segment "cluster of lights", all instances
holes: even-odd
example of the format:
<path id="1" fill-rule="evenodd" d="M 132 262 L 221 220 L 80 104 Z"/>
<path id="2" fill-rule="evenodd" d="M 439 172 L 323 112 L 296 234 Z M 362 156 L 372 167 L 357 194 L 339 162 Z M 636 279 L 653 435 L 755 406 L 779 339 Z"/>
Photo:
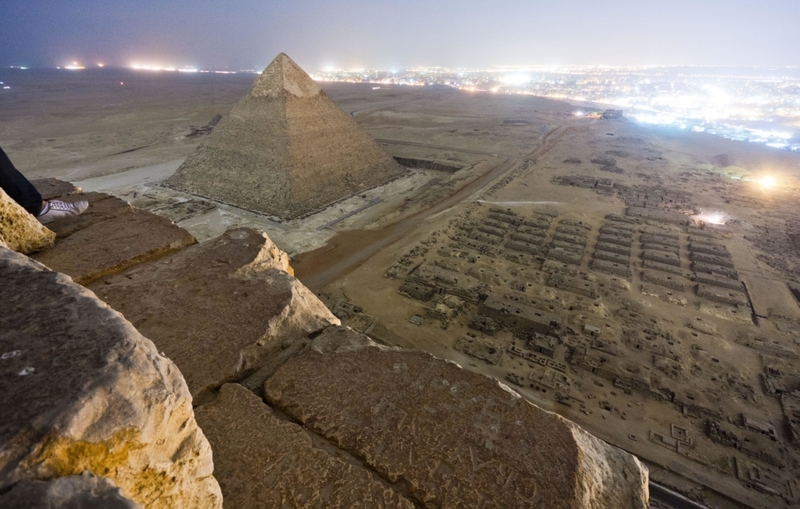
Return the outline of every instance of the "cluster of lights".
<path id="1" fill-rule="evenodd" d="M 176 72 L 195 73 L 200 71 L 197 68 L 193 67 L 188 67 L 178 68 L 170 66 L 152 65 L 144 64 L 140 64 L 134 63 L 129 67 L 134 70 L 153 71 L 157 72 L 161 71 L 170 72 Z"/>
<path id="2" fill-rule="evenodd" d="M 329 67 L 313 77 L 318 80 L 417 86 L 432 84 L 444 85 L 474 93 L 481 92 L 540 96 L 554 99 L 591 102 L 625 110 L 627 116 L 642 122 L 675 127 L 713 134 L 731 139 L 760 143 L 776 148 L 800 151 L 800 132 L 792 126 L 800 125 L 800 67 L 786 68 L 781 76 L 767 75 L 769 70 L 755 69 L 736 73 L 725 67 L 682 67 L 632 66 L 617 67 L 595 66 L 508 66 L 477 69 L 429 67 L 417 67 L 400 70 L 340 69 Z M 774 128 L 763 128 L 764 123 L 773 123 Z"/>

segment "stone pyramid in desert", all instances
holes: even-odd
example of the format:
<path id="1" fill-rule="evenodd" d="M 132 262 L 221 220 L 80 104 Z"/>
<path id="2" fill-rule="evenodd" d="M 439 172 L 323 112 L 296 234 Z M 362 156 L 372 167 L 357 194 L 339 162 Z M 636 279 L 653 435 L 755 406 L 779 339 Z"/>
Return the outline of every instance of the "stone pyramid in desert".
<path id="1" fill-rule="evenodd" d="M 169 187 L 251 210 L 285 218 L 300 217 L 347 197 L 379 185 L 403 174 L 403 168 L 390 156 L 346 113 L 336 106 L 307 74 L 285 54 L 281 52 L 255 81 L 250 91 L 214 129 L 209 136 L 166 183 Z"/>

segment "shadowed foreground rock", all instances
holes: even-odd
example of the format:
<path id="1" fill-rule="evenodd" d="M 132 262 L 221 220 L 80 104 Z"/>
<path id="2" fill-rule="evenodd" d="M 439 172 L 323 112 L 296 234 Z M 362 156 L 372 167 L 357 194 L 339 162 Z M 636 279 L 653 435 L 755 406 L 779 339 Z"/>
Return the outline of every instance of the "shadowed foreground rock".
<path id="1" fill-rule="evenodd" d="M 424 507 L 525 507 L 614 509 L 643 508 L 648 506 L 647 470 L 635 457 L 601 441 L 561 417 L 534 406 L 498 382 L 422 352 L 408 352 L 378 346 L 366 337 L 346 328 L 329 328 L 308 348 L 282 366 L 264 385 L 266 401 L 359 459 L 390 482 L 398 484 Z"/>
<path id="2" fill-rule="evenodd" d="M 191 247 L 157 262 L 138 267 L 90 286 L 100 297 L 122 313 L 180 368 L 195 399 L 227 382 L 240 380 L 259 368 L 268 374 L 287 357 L 302 348 L 309 334 L 339 322 L 316 296 L 289 274 L 288 257 L 263 234 L 250 229 L 233 229 L 214 240 Z"/>
<path id="3" fill-rule="evenodd" d="M 91 292 L 22 255 L 0 248 L 0 355 L 0 377 L 3 389 L 0 393 L 0 494 L 24 480 L 45 480 L 76 475 L 86 471 L 108 478 L 129 499 L 147 508 L 190 507 L 221 508 L 221 494 L 213 473 L 211 450 L 201 430 L 196 425 L 188 389 L 175 365 L 157 352 L 152 342 L 140 335 L 120 314 L 110 309 Z"/>
<path id="4" fill-rule="evenodd" d="M 105 478 L 98 477 L 86 473 L 79 475 L 59 478 L 47 481 L 25 480 L 18 483 L 6 493 L 0 495 L 0 507 L 7 509 L 28 509 L 35 508 L 58 509 L 141 509 L 140 505 L 123 496 L 118 488 Z"/>
<path id="5" fill-rule="evenodd" d="M 196 411 L 198 422 L 208 437 L 214 451 L 215 471 L 224 495 L 226 509 L 261 507 L 275 507 L 354 508 L 358 507 L 413 508 L 414 504 L 387 483 L 377 478 L 360 464 L 328 453 L 314 445 L 309 434 L 302 426 L 277 418 L 272 410 L 255 395 L 238 384 L 225 384 L 215 402 L 200 406 Z"/>
<path id="6" fill-rule="evenodd" d="M 45 227 L 32 215 L 24 209 L 0 189 L 0 245 L 21 253 L 29 253 L 53 246 L 56 234 Z"/>

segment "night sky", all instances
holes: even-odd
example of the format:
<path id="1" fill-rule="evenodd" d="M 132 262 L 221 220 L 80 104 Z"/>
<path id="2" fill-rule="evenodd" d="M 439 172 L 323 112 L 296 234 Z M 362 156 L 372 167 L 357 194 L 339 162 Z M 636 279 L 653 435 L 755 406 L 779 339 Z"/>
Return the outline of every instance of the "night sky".
<path id="1" fill-rule="evenodd" d="M 75 61 L 87 66 L 100 62 L 113 66 L 126 66 L 134 63 L 211 68 L 263 68 L 281 50 L 311 71 L 325 67 L 356 67 L 465 66 L 554 64 L 657 65 L 690 64 L 717 65 L 800 65 L 800 0 L 410 0 L 402 1 L 370 0 L 117 0 L 0 0 L 0 65 L 55 66 Z"/>

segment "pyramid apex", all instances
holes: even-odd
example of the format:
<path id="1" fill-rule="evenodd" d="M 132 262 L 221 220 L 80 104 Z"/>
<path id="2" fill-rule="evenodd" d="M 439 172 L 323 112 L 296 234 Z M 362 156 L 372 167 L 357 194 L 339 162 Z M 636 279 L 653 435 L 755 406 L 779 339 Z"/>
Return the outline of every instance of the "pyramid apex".
<path id="1" fill-rule="evenodd" d="M 255 81 L 250 92 L 251 97 L 271 97 L 275 98 L 289 94 L 299 97 L 312 97 L 317 95 L 322 91 L 318 84 L 287 55 L 281 51 Z"/>

